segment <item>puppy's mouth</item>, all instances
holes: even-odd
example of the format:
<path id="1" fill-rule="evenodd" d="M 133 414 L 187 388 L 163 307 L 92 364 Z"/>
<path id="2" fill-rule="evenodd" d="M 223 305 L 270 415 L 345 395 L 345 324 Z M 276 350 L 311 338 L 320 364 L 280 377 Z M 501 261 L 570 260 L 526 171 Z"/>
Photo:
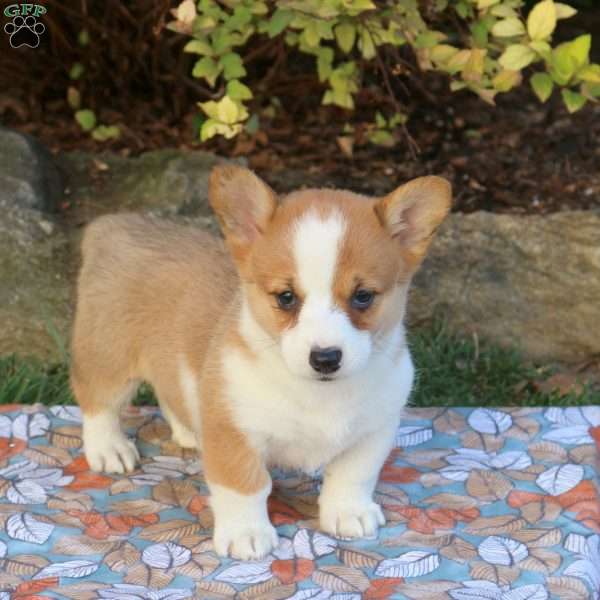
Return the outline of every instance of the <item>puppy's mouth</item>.
<path id="1" fill-rule="evenodd" d="M 325 382 L 333 381 L 335 378 L 334 376 L 322 375 L 318 377 L 318 381 Z"/>

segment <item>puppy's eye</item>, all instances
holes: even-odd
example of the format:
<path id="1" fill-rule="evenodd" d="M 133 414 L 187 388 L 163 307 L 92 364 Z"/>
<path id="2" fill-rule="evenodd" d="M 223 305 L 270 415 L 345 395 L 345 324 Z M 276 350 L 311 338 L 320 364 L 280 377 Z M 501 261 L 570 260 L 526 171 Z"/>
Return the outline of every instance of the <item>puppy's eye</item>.
<path id="1" fill-rule="evenodd" d="M 293 292 L 289 290 L 283 292 L 276 295 L 277 302 L 279 307 L 284 310 L 291 310 L 295 306 L 297 302 L 297 298 Z"/>
<path id="2" fill-rule="evenodd" d="M 363 289 L 357 289 L 352 296 L 350 300 L 351 306 L 356 309 L 361 310 L 366 310 L 373 302 L 375 295 L 375 293 L 369 290 Z"/>

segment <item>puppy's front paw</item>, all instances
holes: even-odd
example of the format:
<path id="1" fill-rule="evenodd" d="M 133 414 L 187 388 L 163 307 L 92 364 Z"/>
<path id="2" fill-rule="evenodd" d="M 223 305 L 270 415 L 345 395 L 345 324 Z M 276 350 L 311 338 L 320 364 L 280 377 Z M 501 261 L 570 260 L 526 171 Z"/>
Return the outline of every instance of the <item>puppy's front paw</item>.
<path id="1" fill-rule="evenodd" d="M 98 436 L 94 436 L 90 439 L 84 439 L 85 455 L 91 470 L 98 472 L 115 473 L 121 474 L 127 472 L 133 471 L 139 458 L 139 454 L 134 442 L 128 439 L 122 434 L 112 434 L 112 436 L 106 437 L 99 433 Z"/>
<path id="2" fill-rule="evenodd" d="M 274 527 L 268 521 L 263 523 L 241 525 L 237 524 L 231 524 L 215 528 L 214 539 L 214 547 L 217 554 L 243 560 L 258 560 L 263 558 L 273 550 L 278 544 L 278 536 Z"/>
<path id="3" fill-rule="evenodd" d="M 322 530 L 339 538 L 376 538 L 379 526 L 385 525 L 385 518 L 379 505 L 374 502 L 353 506 L 345 504 L 330 504 L 326 502 L 321 504 L 320 511 L 320 526 Z"/>

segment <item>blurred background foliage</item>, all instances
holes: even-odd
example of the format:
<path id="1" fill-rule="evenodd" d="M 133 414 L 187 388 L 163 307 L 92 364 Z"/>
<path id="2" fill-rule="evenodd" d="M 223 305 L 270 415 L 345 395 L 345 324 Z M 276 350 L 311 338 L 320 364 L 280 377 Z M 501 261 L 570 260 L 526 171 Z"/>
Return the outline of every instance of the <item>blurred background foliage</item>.
<path id="1" fill-rule="evenodd" d="M 135 102 L 149 129 L 156 111 L 169 112 L 174 122 L 195 113 L 189 124 L 203 141 L 217 135 L 232 137 L 244 129 L 252 135 L 261 129 L 260 118 L 268 118 L 282 108 L 295 113 L 317 109 L 319 103 L 347 113 L 346 135 L 352 131 L 352 111 L 367 115 L 369 124 L 363 135 L 373 143 L 389 146 L 400 140 L 410 141 L 405 125 L 414 109 L 413 96 L 428 93 L 427 72 L 443 73 L 451 90 L 469 90 L 488 103 L 517 86 L 530 85 L 541 102 L 558 93 L 571 113 L 600 96 L 600 68 L 590 55 L 591 37 L 585 26 L 565 27 L 579 9 L 585 10 L 594 2 L 583 0 L 525 2 L 521 0 L 283 0 L 276 2 L 248 0 L 135 0 L 127 3 L 111 0 L 102 3 L 48 0 L 45 18 L 49 33 L 46 51 L 25 62 L 19 52 L 4 53 L 0 66 L 0 78 L 5 82 L 0 98 L 0 113 L 11 112 L 31 120 L 43 120 L 44 113 L 67 107 L 80 128 L 100 142 L 118 138 L 125 130 L 135 140 L 135 130 L 119 118 Z M 138 103 L 140 96 L 148 98 L 148 110 Z"/>

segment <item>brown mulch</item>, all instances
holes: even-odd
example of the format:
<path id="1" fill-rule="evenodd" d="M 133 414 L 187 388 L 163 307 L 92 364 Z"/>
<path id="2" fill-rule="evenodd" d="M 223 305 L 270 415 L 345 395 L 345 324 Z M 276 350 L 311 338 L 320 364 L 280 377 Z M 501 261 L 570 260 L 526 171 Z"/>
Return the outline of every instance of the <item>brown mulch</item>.
<path id="1" fill-rule="evenodd" d="M 177 124 L 158 117 L 139 122 L 136 114 L 152 114 L 150 109 L 132 107 L 132 118 L 115 114 L 115 121 L 125 126 L 122 139 L 108 144 L 96 143 L 80 131 L 76 123 L 61 111 L 47 113 L 44 122 L 22 122 L 13 116 L 6 124 L 39 137 L 54 151 L 81 149 L 91 151 L 111 150 L 130 155 L 162 147 L 207 148 L 225 155 L 242 155 L 248 157 L 249 165 L 282 192 L 302 185 L 343 186 L 367 193 L 379 194 L 412 177 L 430 173 L 444 175 L 452 180 L 455 191 L 455 210 L 466 212 L 478 210 L 517 213 L 545 213 L 571 209 L 600 208 L 600 105 L 589 105 L 575 115 L 567 114 L 558 98 L 542 106 L 525 89 L 500 98 L 495 108 L 466 93 L 448 95 L 440 85 L 439 102 L 423 104 L 417 108 L 407 126 L 420 151 L 415 159 L 402 136 L 394 148 L 385 148 L 367 143 L 365 123 L 355 116 L 355 133 L 351 135 L 341 133 L 348 114 L 325 107 L 301 116 L 284 113 L 283 108 L 275 119 L 262 119 L 261 132 L 253 137 L 243 136 L 233 141 L 219 140 L 200 145 L 194 134 L 192 111 Z"/>

